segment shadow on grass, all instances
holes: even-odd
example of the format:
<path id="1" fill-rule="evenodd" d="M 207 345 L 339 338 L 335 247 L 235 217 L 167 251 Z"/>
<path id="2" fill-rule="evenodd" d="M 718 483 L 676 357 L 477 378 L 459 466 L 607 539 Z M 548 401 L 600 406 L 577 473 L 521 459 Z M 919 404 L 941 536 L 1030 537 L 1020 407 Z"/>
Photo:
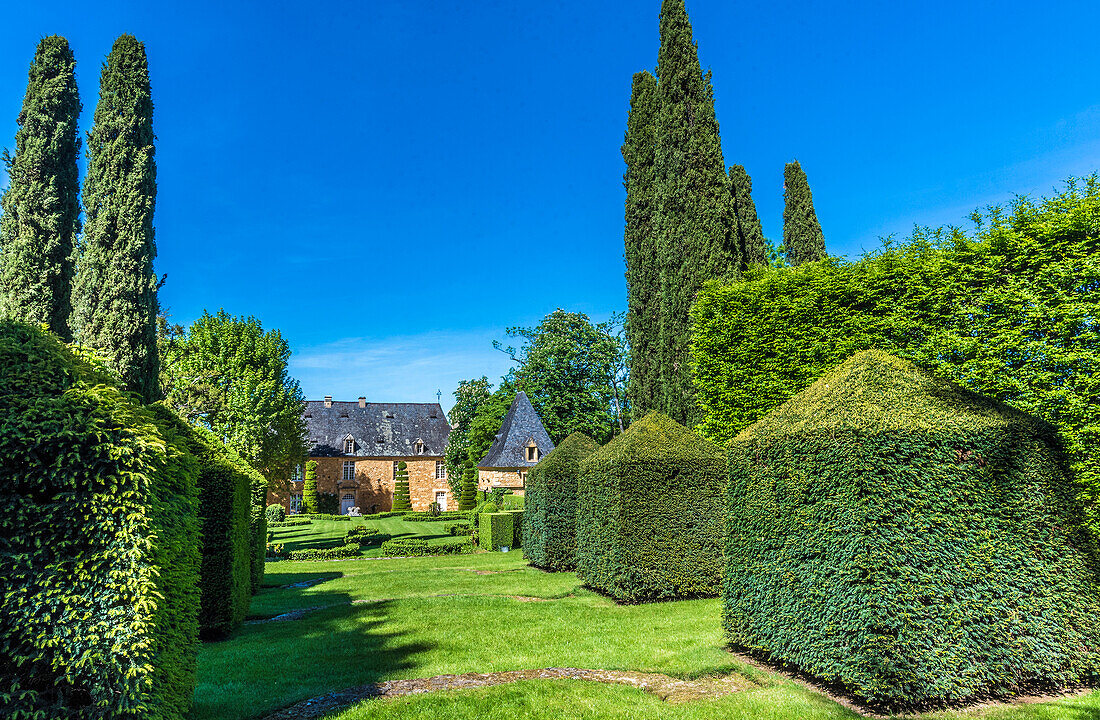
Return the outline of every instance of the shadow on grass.
<path id="1" fill-rule="evenodd" d="M 224 641 L 203 644 L 199 653 L 198 680 L 191 720 L 242 720 L 264 716 L 296 702 L 349 687 L 384 680 L 415 666 L 413 657 L 434 647 L 422 640 L 410 641 L 403 632 L 387 631 L 386 622 L 391 606 L 390 600 L 352 606 L 350 594 L 342 591 L 325 591 L 313 586 L 312 590 L 281 587 L 270 591 L 280 594 L 275 604 L 283 613 L 319 608 L 296 619 L 271 621 L 245 625 Z M 330 578 L 334 573 L 303 573 L 294 575 L 295 581 Z"/>

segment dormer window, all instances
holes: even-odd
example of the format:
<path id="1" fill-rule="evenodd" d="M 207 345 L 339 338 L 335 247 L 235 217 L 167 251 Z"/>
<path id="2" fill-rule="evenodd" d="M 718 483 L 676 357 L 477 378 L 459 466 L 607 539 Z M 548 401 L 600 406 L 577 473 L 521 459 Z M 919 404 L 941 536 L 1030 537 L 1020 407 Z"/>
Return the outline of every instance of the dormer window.
<path id="1" fill-rule="evenodd" d="M 355 441 L 353 437 L 349 435 L 344 440 L 344 454 L 353 454 L 355 451 Z"/>
<path id="2" fill-rule="evenodd" d="M 418 455 L 423 455 L 425 451 L 425 443 L 421 440 L 417 440 L 414 445 L 415 453 Z"/>
<path id="3" fill-rule="evenodd" d="M 539 451 L 537 446 L 530 446 L 526 448 L 526 456 L 527 462 L 538 462 L 539 458 Z"/>

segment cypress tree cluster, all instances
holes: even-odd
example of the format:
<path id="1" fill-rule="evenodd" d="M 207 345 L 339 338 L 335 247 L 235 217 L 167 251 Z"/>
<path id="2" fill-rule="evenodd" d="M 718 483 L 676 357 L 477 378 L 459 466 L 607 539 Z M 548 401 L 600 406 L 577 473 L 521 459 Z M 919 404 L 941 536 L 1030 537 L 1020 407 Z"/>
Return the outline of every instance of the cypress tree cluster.
<path id="1" fill-rule="evenodd" d="M 768 252 L 761 225 L 752 196 L 752 180 L 742 165 L 736 164 L 729 169 L 729 177 L 734 216 L 736 220 L 738 243 L 743 271 L 754 265 L 768 265 Z"/>
<path id="2" fill-rule="evenodd" d="M 80 145 L 76 126 L 81 109 L 75 78 L 75 58 L 65 38 L 53 36 L 40 40 L 29 71 L 26 94 L 18 120 L 14 156 L 5 155 L 10 184 L 0 203 L 4 212 L 0 221 L 0 313 L 26 322 L 45 325 L 63 340 L 70 340 L 71 289 L 74 273 L 74 251 L 80 228 L 79 184 L 77 161 Z"/>
<path id="3" fill-rule="evenodd" d="M 405 461 L 398 462 L 398 468 L 395 479 L 395 486 L 393 503 L 392 508 L 393 511 L 411 511 L 411 500 L 407 466 Z"/>
<path id="4" fill-rule="evenodd" d="M 73 328 L 77 341 L 106 355 L 127 389 L 135 391 L 147 401 L 156 400 L 159 394 L 159 360 L 156 342 L 156 321 L 159 308 L 153 262 L 156 254 L 153 223 L 156 193 L 156 173 L 152 119 L 153 109 L 145 46 L 131 35 L 119 36 L 102 69 L 99 98 L 87 142 L 88 165 L 82 193 L 86 216 L 84 238 L 73 295 Z"/>
<path id="5" fill-rule="evenodd" d="M 784 215 L 784 237 L 783 242 L 787 258 L 791 265 L 797 266 L 805 262 L 817 261 L 826 257 L 825 244 L 822 230 L 814 209 L 812 195 L 806 175 L 797 160 L 786 165 L 784 173 L 785 204 Z"/>
<path id="6" fill-rule="evenodd" d="M 657 354 L 658 348 L 661 292 L 657 242 L 654 226 L 656 211 L 654 172 L 656 145 L 655 127 L 658 104 L 656 79 L 647 70 L 634 74 L 631 102 L 622 154 L 627 167 L 624 177 L 626 199 L 624 232 L 628 306 L 625 328 L 631 351 L 631 371 L 627 390 L 632 406 L 638 413 L 656 407 L 660 391 L 660 373 Z"/>

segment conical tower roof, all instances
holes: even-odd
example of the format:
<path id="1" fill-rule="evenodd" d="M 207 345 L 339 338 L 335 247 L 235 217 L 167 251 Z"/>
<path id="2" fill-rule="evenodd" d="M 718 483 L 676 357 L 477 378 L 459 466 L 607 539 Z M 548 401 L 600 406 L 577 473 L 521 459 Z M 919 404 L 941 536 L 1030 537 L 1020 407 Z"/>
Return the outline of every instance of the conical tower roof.
<path id="1" fill-rule="evenodd" d="M 555 447 L 530 401 L 524 392 L 520 391 L 516 395 L 489 450 L 478 464 L 478 468 L 516 468 L 531 467 L 537 463 L 527 461 L 526 449 L 532 442 L 538 449 L 540 458 L 552 451 Z"/>

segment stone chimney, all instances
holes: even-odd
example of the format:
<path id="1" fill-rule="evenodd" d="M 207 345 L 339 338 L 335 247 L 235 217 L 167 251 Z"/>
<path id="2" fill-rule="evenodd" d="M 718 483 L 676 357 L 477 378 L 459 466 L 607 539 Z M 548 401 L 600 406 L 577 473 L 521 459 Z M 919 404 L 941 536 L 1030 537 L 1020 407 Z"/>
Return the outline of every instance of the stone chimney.
<path id="1" fill-rule="evenodd" d="M 360 409 L 364 409 L 366 405 L 366 399 L 363 395 L 358 398 L 358 405 Z"/>
<path id="2" fill-rule="evenodd" d="M 332 406 L 332 396 L 325 396 L 324 399 L 324 407 L 329 408 L 333 407 Z"/>

